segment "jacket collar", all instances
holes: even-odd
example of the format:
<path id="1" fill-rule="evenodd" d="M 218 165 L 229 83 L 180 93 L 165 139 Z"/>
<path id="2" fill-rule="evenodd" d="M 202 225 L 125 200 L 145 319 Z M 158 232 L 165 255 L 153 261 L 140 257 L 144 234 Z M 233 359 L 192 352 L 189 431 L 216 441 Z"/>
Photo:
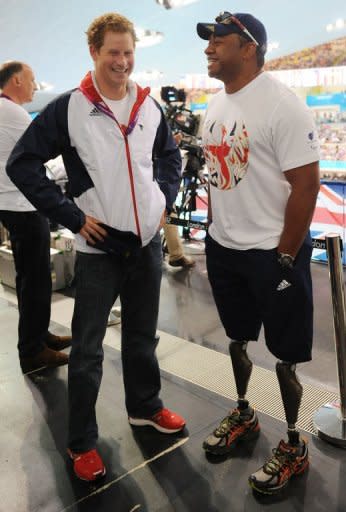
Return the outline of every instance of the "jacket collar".
<path id="1" fill-rule="evenodd" d="M 114 120 L 119 126 L 124 135 L 129 135 L 135 127 L 138 117 L 139 109 L 151 91 L 149 87 L 144 88 L 144 89 L 134 82 L 130 80 L 128 82 L 128 91 L 133 102 L 133 106 L 131 112 L 127 126 L 120 125 L 116 119 L 113 113 L 101 96 L 97 88 L 93 73 L 90 70 L 81 81 L 79 88 L 86 98 L 101 112 Z"/>

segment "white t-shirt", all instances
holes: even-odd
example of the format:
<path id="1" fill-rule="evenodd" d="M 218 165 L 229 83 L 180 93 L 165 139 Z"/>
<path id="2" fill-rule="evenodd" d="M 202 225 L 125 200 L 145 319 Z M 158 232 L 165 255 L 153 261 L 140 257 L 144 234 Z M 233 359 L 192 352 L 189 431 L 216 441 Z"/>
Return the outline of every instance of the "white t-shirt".
<path id="1" fill-rule="evenodd" d="M 226 247 L 243 250 L 254 248 L 263 249 L 271 249 L 277 246 L 284 226 L 284 213 L 291 188 L 283 173 L 288 170 L 314 162 L 319 160 L 319 146 L 316 130 L 311 112 L 293 92 L 267 72 L 264 72 L 236 93 L 228 94 L 223 90 L 216 94 L 209 103 L 203 129 L 203 144 L 209 173 L 212 213 L 213 220 L 209 230 L 210 234 L 217 242 Z"/>
<path id="2" fill-rule="evenodd" d="M 19 139 L 31 122 L 31 117 L 21 106 L 6 98 L 0 97 L 0 210 L 21 211 L 35 211 L 34 207 L 17 188 L 10 179 L 6 172 L 6 164 L 12 150 Z"/>
<path id="3" fill-rule="evenodd" d="M 129 94 L 126 94 L 125 97 L 120 100 L 112 100 L 106 97 L 101 95 L 102 98 L 110 109 L 120 125 L 124 125 L 127 126 L 133 104 L 133 100 L 131 99 Z"/>

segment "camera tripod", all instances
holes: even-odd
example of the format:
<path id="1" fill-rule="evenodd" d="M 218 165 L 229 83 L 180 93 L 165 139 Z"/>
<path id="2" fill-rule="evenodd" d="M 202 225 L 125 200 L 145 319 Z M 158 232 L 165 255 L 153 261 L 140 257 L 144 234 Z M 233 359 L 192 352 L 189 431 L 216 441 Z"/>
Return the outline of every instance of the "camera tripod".
<path id="1" fill-rule="evenodd" d="M 166 224 L 179 226 L 183 228 L 182 237 L 186 240 L 192 240 L 191 231 L 194 230 L 198 230 L 207 231 L 207 223 L 197 220 L 192 219 L 193 212 L 197 210 L 198 203 L 201 203 L 207 207 L 207 198 L 201 196 L 198 192 L 202 189 L 206 189 L 207 185 L 202 175 L 194 174 L 192 175 L 184 173 L 183 176 L 182 185 L 177 200 L 174 213 L 166 218 Z M 168 253 L 168 249 L 164 230 L 161 237 L 162 248 L 163 254 Z M 180 237 L 180 236 L 177 230 L 175 236 Z"/>
<path id="2" fill-rule="evenodd" d="M 178 224 L 183 226 L 183 238 L 187 240 L 191 240 L 191 229 L 206 229 L 205 223 L 198 221 L 194 221 L 192 218 L 193 214 L 197 209 L 197 201 L 208 207 L 208 203 L 207 198 L 198 193 L 201 190 L 206 190 L 207 186 L 202 175 L 202 169 L 197 173 L 192 173 L 188 172 L 184 173 L 180 195 L 176 209 L 177 211 L 178 219 L 176 220 L 185 221 Z"/>

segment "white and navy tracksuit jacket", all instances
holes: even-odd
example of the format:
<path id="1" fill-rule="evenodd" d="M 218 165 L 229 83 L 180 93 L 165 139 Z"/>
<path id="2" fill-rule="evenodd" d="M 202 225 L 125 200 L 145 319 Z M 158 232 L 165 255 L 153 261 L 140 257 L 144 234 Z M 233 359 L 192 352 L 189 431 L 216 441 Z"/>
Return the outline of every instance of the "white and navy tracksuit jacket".
<path id="1" fill-rule="evenodd" d="M 65 226 L 75 233 L 79 232 L 85 221 L 85 215 L 93 216 L 110 226 L 123 231 L 130 231 L 140 236 L 143 246 L 147 245 L 156 233 L 164 208 L 172 208 L 179 187 L 181 172 L 181 157 L 160 107 L 149 94 L 149 89 L 142 89 L 133 82 L 129 81 L 129 94 L 133 96 L 134 104 L 127 127 L 120 125 L 95 88 L 91 73 L 87 73 L 78 89 L 66 93 L 53 100 L 33 121 L 16 145 L 7 163 L 7 172 L 10 178 L 36 208 L 50 218 Z M 69 182 L 70 192 L 74 200 L 70 200 L 63 195 L 59 187 L 47 178 L 43 162 L 62 154 Z M 87 246 L 81 236 L 77 236 L 77 249 L 87 252 L 94 251 Z"/>

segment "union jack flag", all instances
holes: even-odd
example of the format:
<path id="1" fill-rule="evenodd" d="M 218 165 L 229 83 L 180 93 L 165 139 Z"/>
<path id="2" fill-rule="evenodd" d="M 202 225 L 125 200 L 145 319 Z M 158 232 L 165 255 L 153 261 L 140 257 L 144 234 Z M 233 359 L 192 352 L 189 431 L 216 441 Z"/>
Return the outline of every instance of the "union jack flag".
<path id="1" fill-rule="evenodd" d="M 344 245 L 346 236 L 345 227 L 346 201 L 345 195 L 346 193 L 346 184 L 338 182 L 324 182 L 322 181 L 311 226 L 311 234 L 313 238 L 322 238 L 331 233 L 340 235 Z M 312 259 L 316 261 L 325 262 L 327 261 L 326 251 L 321 249 L 314 249 Z M 346 260 L 345 251 L 343 251 L 343 264 L 346 265 Z"/>
<path id="2" fill-rule="evenodd" d="M 324 183 L 322 181 L 313 218 L 310 229 L 312 238 L 317 238 L 324 239 L 326 235 L 333 233 L 340 236 L 344 245 L 346 241 L 346 184 L 329 182 Z M 202 187 L 198 192 L 197 201 L 197 207 L 196 211 L 192 212 L 191 219 L 203 222 L 207 222 L 207 191 Z M 313 249 L 312 261 L 327 263 L 327 257 L 326 250 L 322 249 Z M 191 229 L 190 233 L 191 237 L 198 240 L 202 240 L 205 235 L 204 231 L 196 229 Z M 344 250 L 343 255 L 343 264 L 346 265 L 346 255 Z"/>

